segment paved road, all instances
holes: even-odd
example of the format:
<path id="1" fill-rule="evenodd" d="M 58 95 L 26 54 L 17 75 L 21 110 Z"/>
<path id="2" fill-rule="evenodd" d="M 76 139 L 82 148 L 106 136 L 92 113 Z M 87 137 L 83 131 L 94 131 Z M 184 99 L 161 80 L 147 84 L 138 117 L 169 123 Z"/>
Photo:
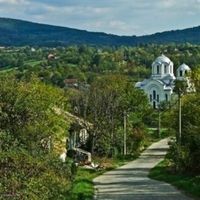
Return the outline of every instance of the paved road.
<path id="1" fill-rule="evenodd" d="M 123 166 L 111 171 L 104 174 L 94 179 L 95 189 L 96 193 L 95 195 L 95 199 L 100 200 L 189 200 L 192 198 L 187 197 L 175 188 L 172 186 L 166 183 L 150 179 L 148 177 L 149 170 L 161 161 L 164 157 L 168 148 L 168 139 L 164 139 L 150 146 L 147 150 L 143 152 L 139 158 Z"/>

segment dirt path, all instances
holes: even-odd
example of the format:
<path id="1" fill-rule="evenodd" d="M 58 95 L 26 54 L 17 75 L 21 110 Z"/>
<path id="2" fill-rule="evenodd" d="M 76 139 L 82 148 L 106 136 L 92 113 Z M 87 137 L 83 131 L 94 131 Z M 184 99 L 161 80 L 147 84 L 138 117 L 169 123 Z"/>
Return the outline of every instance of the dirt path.
<path id="1" fill-rule="evenodd" d="M 164 139 L 160 141 L 151 145 L 147 150 L 143 152 L 139 158 L 125 165 L 114 170 L 108 172 L 94 179 L 95 189 L 96 193 L 95 195 L 95 199 L 100 200 L 188 200 L 192 199 L 183 194 L 175 188 L 169 184 L 162 182 L 150 179 L 148 176 L 149 170 L 159 163 L 164 157 L 168 148 L 168 139 Z"/>

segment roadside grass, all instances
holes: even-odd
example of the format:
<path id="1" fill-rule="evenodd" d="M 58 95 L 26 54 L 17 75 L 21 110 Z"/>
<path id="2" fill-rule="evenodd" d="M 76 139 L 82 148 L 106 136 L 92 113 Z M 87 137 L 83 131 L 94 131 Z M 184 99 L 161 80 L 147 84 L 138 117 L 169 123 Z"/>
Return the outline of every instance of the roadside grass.
<path id="1" fill-rule="evenodd" d="M 163 181 L 169 183 L 173 185 L 179 189 L 187 194 L 188 194 L 195 198 L 200 198 L 200 176 L 188 175 L 186 174 L 176 173 L 171 170 L 171 164 L 169 160 L 165 159 L 165 160 L 161 162 L 149 172 L 149 177 L 156 180 Z"/>
<path id="2" fill-rule="evenodd" d="M 150 146 L 151 144 L 157 142 L 162 139 L 172 136 L 171 131 L 169 129 L 165 128 L 161 128 L 160 135 L 161 136 L 159 136 L 157 128 L 149 128 L 147 129 L 148 135 L 147 133 L 145 141 L 143 145 L 144 149 L 142 150 L 144 150 Z"/>
<path id="3" fill-rule="evenodd" d="M 171 131 L 169 129 L 165 128 L 161 128 L 160 132 L 160 136 L 159 138 L 158 129 L 156 128 L 148 128 L 147 131 L 148 129 L 148 134 L 149 138 L 153 141 L 157 141 L 164 138 L 171 136 L 170 132 L 171 134 Z"/>
<path id="4" fill-rule="evenodd" d="M 92 181 L 96 176 L 100 175 L 105 171 L 96 171 L 92 169 L 86 169 L 79 167 L 77 173 L 72 189 L 70 198 L 68 199 L 75 200 L 92 200 L 93 198 L 94 192 L 93 181 Z"/>

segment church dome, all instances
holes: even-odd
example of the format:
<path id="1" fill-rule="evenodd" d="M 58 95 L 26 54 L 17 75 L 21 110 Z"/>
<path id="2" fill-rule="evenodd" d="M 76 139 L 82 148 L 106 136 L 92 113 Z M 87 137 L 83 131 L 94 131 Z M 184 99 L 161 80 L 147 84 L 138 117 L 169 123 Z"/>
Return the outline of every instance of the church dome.
<path id="1" fill-rule="evenodd" d="M 186 71 L 190 71 L 191 70 L 189 66 L 184 63 L 178 67 L 177 71 L 181 71 L 179 70 Z"/>
<path id="2" fill-rule="evenodd" d="M 155 61 L 153 62 L 158 63 L 168 63 L 168 64 L 172 61 L 170 59 L 163 54 L 161 56 L 157 57 Z"/>
<path id="3" fill-rule="evenodd" d="M 189 71 L 191 71 L 190 67 L 184 63 L 178 67 L 177 72 L 177 79 L 183 79 Z"/>
<path id="4" fill-rule="evenodd" d="M 141 87 L 141 83 L 143 82 L 137 82 L 135 85 L 136 88 L 140 88 Z"/>
<path id="5" fill-rule="evenodd" d="M 167 57 L 163 54 L 161 56 L 157 57 L 153 63 L 152 64 L 152 76 L 150 76 L 154 79 L 161 79 L 166 76 L 169 75 L 174 79 L 173 68 L 173 62 Z"/>

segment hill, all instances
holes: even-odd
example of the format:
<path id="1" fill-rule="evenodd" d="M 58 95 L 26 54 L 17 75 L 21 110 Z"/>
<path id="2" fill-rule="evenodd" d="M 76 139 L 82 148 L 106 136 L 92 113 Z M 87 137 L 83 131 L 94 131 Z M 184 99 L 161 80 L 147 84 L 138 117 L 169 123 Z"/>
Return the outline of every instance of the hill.
<path id="1" fill-rule="evenodd" d="M 174 43 L 183 43 L 187 42 L 192 43 L 200 43 L 200 26 L 186 29 L 182 30 L 170 31 L 143 36 L 120 36 L 98 32 L 92 32 L 70 28 L 48 25 L 35 23 L 21 20 L 2 18 L 0 18 L 0 46 L 22 46 L 26 45 L 47 46 L 61 46 L 73 44 L 79 44 L 102 45 L 111 45 L 115 46 L 124 45 L 132 45 L 154 43 L 159 43 L 159 44 L 176 42 Z"/>

